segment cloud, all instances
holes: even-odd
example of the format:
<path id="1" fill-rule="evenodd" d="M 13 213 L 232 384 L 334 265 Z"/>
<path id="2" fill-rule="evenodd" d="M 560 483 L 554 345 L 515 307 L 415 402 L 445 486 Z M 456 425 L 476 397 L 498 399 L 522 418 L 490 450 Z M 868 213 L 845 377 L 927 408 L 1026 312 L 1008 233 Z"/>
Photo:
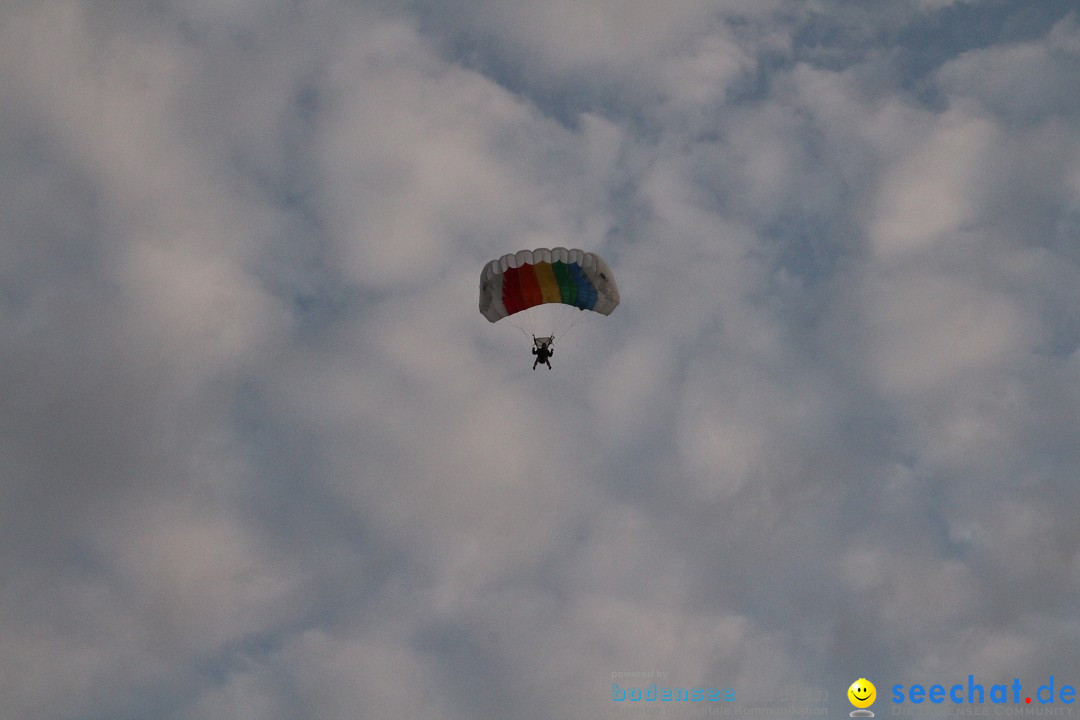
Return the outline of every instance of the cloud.
<path id="1" fill-rule="evenodd" d="M 1080 172 L 1075 101 L 1076 21 L 1062 6 L 964 2 L 869 5 L 754 3 L 348 3 L 173 2 L 105 8 L 70 0 L 0 10 L 0 188 L 0 458 L 0 705 L 15 717 L 623 717 L 611 698 L 613 671 L 663 670 L 672 685 L 729 685 L 741 701 L 767 701 L 776 687 L 839 692 L 860 674 L 882 683 L 944 681 L 958 672 L 1040 679 L 1076 666 L 1071 611 L 1079 544 L 1074 530 L 1080 281 L 1076 248 Z M 485 262 L 512 249 L 556 245 L 596 249 L 615 268 L 624 301 L 612 316 L 581 323 L 560 342 L 553 369 L 532 371 L 527 338 L 476 313 L 477 274 Z"/>
<path id="2" fill-rule="evenodd" d="M 1077 24 L 1075 17 L 1070 15 L 1057 22 L 1045 37 L 1034 41 L 972 50 L 949 62 L 940 72 L 940 81 L 946 91 L 978 99 L 1002 117 L 1013 122 L 1036 122 L 1053 114 L 1072 116 L 1076 112 L 1075 95 Z"/>

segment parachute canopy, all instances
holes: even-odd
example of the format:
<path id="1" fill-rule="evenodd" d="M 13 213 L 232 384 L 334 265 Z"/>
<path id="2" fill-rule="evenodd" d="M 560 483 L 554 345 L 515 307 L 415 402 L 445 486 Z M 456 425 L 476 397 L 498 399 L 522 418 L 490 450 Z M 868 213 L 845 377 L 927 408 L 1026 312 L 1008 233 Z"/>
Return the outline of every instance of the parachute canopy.
<path id="1" fill-rule="evenodd" d="M 613 274 L 605 262 L 596 253 L 561 248 L 525 250 L 503 256 L 488 263 L 481 272 L 479 307 L 481 312 L 491 323 L 544 303 L 558 303 L 609 315 L 619 303 L 619 293 Z"/>

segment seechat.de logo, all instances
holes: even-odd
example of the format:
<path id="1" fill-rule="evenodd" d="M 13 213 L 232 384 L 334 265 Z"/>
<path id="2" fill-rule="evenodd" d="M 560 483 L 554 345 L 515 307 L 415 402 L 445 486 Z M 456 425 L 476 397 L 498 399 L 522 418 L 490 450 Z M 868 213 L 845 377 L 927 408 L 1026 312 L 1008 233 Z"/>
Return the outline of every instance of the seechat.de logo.
<path id="1" fill-rule="evenodd" d="M 876 688 L 873 683 L 864 678 L 860 678 L 851 684 L 847 693 L 849 700 L 856 709 L 849 714 L 850 717 L 874 717 L 874 713 L 868 709 L 874 702 L 876 698 Z"/>

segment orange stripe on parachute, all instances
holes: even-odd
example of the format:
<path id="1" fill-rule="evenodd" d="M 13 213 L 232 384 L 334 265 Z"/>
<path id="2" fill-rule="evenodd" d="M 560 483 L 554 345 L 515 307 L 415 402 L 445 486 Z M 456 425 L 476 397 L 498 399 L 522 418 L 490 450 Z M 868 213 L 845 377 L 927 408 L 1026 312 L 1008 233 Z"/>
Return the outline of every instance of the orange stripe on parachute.
<path id="1" fill-rule="evenodd" d="M 536 276 L 534 265 L 526 263 L 519 268 L 518 277 L 520 284 L 520 293 L 523 300 L 523 308 L 529 308 L 542 303 L 543 299 L 539 283 Z"/>

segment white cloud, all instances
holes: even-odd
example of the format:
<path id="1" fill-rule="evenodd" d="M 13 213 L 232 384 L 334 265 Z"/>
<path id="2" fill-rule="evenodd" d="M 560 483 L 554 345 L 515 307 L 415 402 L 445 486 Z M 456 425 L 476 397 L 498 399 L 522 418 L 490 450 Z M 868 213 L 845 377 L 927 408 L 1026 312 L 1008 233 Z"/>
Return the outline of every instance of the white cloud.
<path id="1" fill-rule="evenodd" d="M 956 242 L 963 231 L 973 225 L 979 211 L 981 183 L 996 170 L 988 160 L 992 149 L 1001 141 L 992 122 L 959 109 L 948 113 L 937 122 L 929 137 L 882 181 L 877 216 L 871 227 L 871 240 L 876 251 L 885 256 L 914 252 L 940 242 Z"/>
<path id="2" fill-rule="evenodd" d="M 952 95 L 977 99 L 1012 123 L 1038 121 L 1053 115 L 1075 115 L 1077 108 L 1077 69 L 1080 65 L 1080 29 L 1073 15 L 1057 22 L 1046 37 L 1023 43 L 998 45 L 967 52 L 943 66 L 938 73 L 941 86 Z"/>
<path id="3" fill-rule="evenodd" d="M 661 13 L 654 4 L 638 0 L 623 2 L 604 0 L 586 5 L 572 2 L 529 4 L 484 2 L 482 11 L 468 19 L 483 30 L 497 36 L 506 46 L 524 54 L 525 62 L 538 63 L 540 72 L 564 76 L 583 71 L 593 72 L 600 81 L 616 79 L 621 83 L 630 81 L 629 72 L 645 73 L 647 82 L 654 81 L 650 69 L 659 58 L 662 63 L 720 20 L 725 13 L 753 15 L 765 14 L 779 6 L 775 2 L 733 3 L 719 6 L 699 0 L 679 0 L 667 4 Z M 707 69 L 710 74 L 722 69 L 721 65 Z M 719 47 L 709 40 L 704 47 Z"/>
<path id="4" fill-rule="evenodd" d="M 443 63 L 409 25 L 397 21 L 365 28 L 350 38 L 349 51 L 335 62 L 325 85 L 326 92 L 341 99 L 323 121 L 316 151 L 325 188 L 325 210 L 333 234 L 343 240 L 339 248 L 343 269 L 362 283 L 386 291 L 401 283 L 413 284 L 449 265 L 473 267 L 476 259 L 453 250 L 462 243 L 494 256 L 506 248 L 505 242 L 526 244 L 542 233 L 553 243 L 577 245 L 590 238 L 581 237 L 583 226 L 591 235 L 600 230 L 581 208 L 599 196 L 585 183 L 604 173 L 618 139 L 617 130 L 597 119 L 586 123 L 587 143 L 540 115 L 536 109 L 479 74 Z M 554 181 L 568 174 L 574 181 L 570 186 Z"/>
<path id="5" fill-rule="evenodd" d="M 1079 535 L 1074 529 L 1080 280 L 1075 249 L 1080 178 L 1074 83 L 1076 20 L 1062 18 L 1043 36 L 971 49 L 935 48 L 941 67 L 907 78 L 905 25 L 946 4 L 848 8 L 767 3 L 430 4 L 318 2 L 286 9 L 259 2 L 170 2 L 127 13 L 56 0 L 1 10 L 0 195 L 0 457 L 8 471 L 0 483 L 0 705 L 9 716 L 338 717 L 619 717 L 610 697 L 613 671 L 663 669 L 673 684 L 727 684 L 748 699 L 780 686 L 840 690 L 853 667 L 924 680 L 959 666 L 1016 676 L 1070 666 Z M 567 335 L 550 370 L 532 371 L 527 338 L 476 313 L 477 274 L 484 261 L 518 247 L 562 244 L 598 249 L 613 265 L 624 304 Z M 964 3 L 969 13 L 1008 13 L 1005 5 Z"/>
<path id="6" fill-rule="evenodd" d="M 1034 340 L 1030 333 L 1031 319 L 1006 296 L 964 285 L 960 277 L 944 274 L 937 277 L 882 277 L 865 289 L 864 301 L 872 327 L 870 339 L 876 373 L 882 386 L 899 393 L 941 390 L 989 368 L 1008 367 L 1033 348 Z"/>

